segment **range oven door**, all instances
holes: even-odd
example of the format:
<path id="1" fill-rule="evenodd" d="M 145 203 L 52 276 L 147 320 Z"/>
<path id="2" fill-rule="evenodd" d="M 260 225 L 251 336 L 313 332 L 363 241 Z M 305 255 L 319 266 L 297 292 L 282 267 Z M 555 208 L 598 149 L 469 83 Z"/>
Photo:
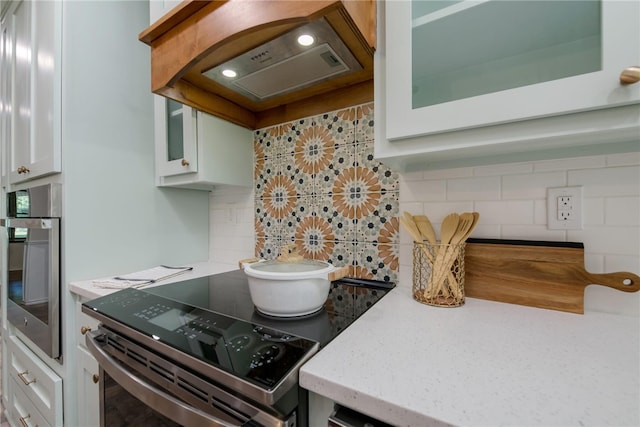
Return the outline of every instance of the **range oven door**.
<path id="1" fill-rule="evenodd" d="M 6 308 L 8 321 L 23 333 L 49 356 L 57 359 L 61 356 L 60 339 L 60 218 L 21 218 L 7 218 L 0 221 L 0 225 L 6 229 L 8 242 L 6 271 L 7 295 Z"/>
<path id="2" fill-rule="evenodd" d="M 100 365 L 100 409 L 101 427 L 123 427 L 133 425 L 144 427 L 170 427 L 176 426 L 199 427 L 296 427 L 296 411 L 283 419 L 264 408 L 259 408 L 235 394 L 207 381 L 196 373 L 185 370 L 171 361 L 128 339 L 101 328 L 86 335 L 86 345 Z"/>

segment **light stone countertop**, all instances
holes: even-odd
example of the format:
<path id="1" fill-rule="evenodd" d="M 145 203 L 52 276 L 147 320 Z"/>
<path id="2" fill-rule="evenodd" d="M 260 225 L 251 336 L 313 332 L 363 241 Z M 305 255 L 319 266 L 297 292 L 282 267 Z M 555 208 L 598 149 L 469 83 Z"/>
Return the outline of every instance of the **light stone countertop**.
<path id="1" fill-rule="evenodd" d="M 171 283 L 229 271 L 238 268 L 233 266 L 216 264 L 205 262 L 186 264 L 185 267 L 192 267 L 192 270 L 168 278 L 149 285 L 147 287 L 159 286 Z M 97 286 L 92 282 L 112 278 L 110 277 L 104 277 L 91 280 L 77 281 L 69 283 L 69 291 L 85 299 L 93 299 L 110 294 L 119 289 L 108 289 Z M 115 275 L 129 274 L 133 272 L 117 272 Z"/>
<path id="2" fill-rule="evenodd" d="M 412 300 L 410 288 L 398 286 L 305 364 L 300 371 L 300 383 L 304 388 L 337 402 L 395 425 L 419 427 L 453 425 L 476 426 L 640 426 L 640 318 L 593 312 L 581 315 L 467 298 L 464 306 L 453 308 L 441 308 L 424 305 Z M 157 285 L 229 271 L 232 267 L 197 262 L 192 271 L 161 281 Z M 71 282 L 68 290 L 84 298 L 91 299 L 116 291 L 94 287 L 91 281 Z"/>
<path id="3" fill-rule="evenodd" d="M 467 298 L 465 305 L 455 308 L 432 307 L 413 301 L 409 287 L 396 287 L 301 368 L 300 382 L 303 387 L 320 395 L 394 425 L 423 427 L 449 425 L 482 426 L 640 426 L 640 318 L 593 312 L 581 315 Z"/>

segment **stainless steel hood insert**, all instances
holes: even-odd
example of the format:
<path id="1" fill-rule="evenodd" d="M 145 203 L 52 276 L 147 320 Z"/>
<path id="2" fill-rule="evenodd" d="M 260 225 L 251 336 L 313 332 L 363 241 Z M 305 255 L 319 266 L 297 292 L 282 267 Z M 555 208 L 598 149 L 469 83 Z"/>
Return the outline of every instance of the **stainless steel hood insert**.
<path id="1" fill-rule="evenodd" d="M 255 100 L 264 100 L 274 96 L 288 93 L 337 76 L 362 69 L 362 67 L 332 28 L 323 18 L 296 29 L 203 73 L 207 77 L 220 84 Z M 296 39 L 303 34 L 312 34 L 316 43 L 307 47 L 299 45 Z M 233 69 L 238 75 L 234 78 L 225 77 L 222 72 L 227 69 Z"/>

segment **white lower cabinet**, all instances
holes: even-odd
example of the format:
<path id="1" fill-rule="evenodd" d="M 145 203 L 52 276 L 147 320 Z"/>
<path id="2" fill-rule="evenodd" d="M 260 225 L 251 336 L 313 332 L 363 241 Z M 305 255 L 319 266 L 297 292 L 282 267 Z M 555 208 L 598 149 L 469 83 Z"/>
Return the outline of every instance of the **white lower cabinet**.
<path id="1" fill-rule="evenodd" d="M 51 426 L 38 410 L 33 403 L 21 389 L 18 383 L 11 377 L 9 388 L 10 397 L 9 401 L 11 402 L 8 411 L 8 418 L 13 424 L 25 427 L 37 426 L 40 427 Z"/>
<path id="2" fill-rule="evenodd" d="M 85 427 L 100 426 L 99 388 L 99 366 L 96 360 L 87 349 L 85 343 L 85 334 L 92 330 L 96 330 L 99 322 L 94 318 L 88 316 L 81 311 L 82 304 L 82 300 L 75 301 L 75 328 L 74 335 L 76 339 L 77 381 L 77 408 L 78 425 Z"/>
<path id="3" fill-rule="evenodd" d="M 7 347 L 8 353 L 7 357 L 10 395 L 9 401 L 10 405 L 9 411 L 10 417 L 16 425 L 40 425 L 63 426 L 62 389 L 62 379 L 52 370 L 47 366 L 14 335 L 7 338 Z M 39 419 L 43 420 L 41 422 L 35 421 Z"/>
<path id="4" fill-rule="evenodd" d="M 77 381 L 78 393 L 77 406 L 78 404 L 78 426 L 89 427 L 100 426 L 99 389 L 99 365 L 93 356 L 85 349 L 78 346 L 77 353 L 77 360 L 79 373 Z"/>

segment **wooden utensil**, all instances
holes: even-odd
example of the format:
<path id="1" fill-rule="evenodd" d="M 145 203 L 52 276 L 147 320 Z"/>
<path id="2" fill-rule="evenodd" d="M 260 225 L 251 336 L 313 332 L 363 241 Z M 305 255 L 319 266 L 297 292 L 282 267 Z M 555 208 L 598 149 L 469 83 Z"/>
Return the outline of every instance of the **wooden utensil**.
<path id="1" fill-rule="evenodd" d="M 436 233 L 430 221 L 427 216 L 423 215 L 417 215 L 413 217 L 418 229 L 424 238 L 432 245 L 436 245 L 437 241 Z"/>
<path id="2" fill-rule="evenodd" d="M 404 212 L 402 217 L 399 218 L 401 223 L 413 238 L 414 242 L 423 243 L 426 237 L 419 229 L 417 224 L 416 218 L 407 212 Z M 427 261 L 431 264 L 432 272 L 430 278 L 430 282 L 433 274 L 434 257 L 424 245 L 420 245 L 421 249 Z M 432 230 L 432 234 L 427 231 L 430 235 L 427 240 L 430 244 L 435 245 L 437 241 L 435 239 L 435 231 L 434 233 L 430 222 L 426 216 L 421 216 L 424 218 L 418 220 L 423 223 L 425 218 Z M 457 281 L 453 273 L 449 272 L 448 279 L 453 286 L 457 286 Z M 424 291 L 425 298 L 429 298 L 432 296 L 429 291 L 434 289 L 431 287 L 427 286 Z M 432 241 L 428 239 L 433 239 L 433 243 Z M 422 227 L 424 230 L 424 225 Z"/>
<path id="3" fill-rule="evenodd" d="M 469 297 L 576 313 L 584 314 L 584 289 L 591 284 L 596 284 L 627 292 L 637 292 L 640 288 L 640 277 L 634 273 L 622 272 L 595 274 L 586 271 L 584 265 L 584 245 L 579 243 L 511 240 L 487 239 L 469 239 L 466 246 L 465 263 L 465 294 Z"/>
<path id="4" fill-rule="evenodd" d="M 423 243 L 423 238 L 414 221 L 412 216 L 407 212 L 405 212 L 403 217 L 399 218 L 401 223 L 413 238 L 414 242 Z M 433 261 L 433 258 L 427 249 L 423 246 L 421 246 L 423 252 L 426 258 L 431 262 Z"/>

